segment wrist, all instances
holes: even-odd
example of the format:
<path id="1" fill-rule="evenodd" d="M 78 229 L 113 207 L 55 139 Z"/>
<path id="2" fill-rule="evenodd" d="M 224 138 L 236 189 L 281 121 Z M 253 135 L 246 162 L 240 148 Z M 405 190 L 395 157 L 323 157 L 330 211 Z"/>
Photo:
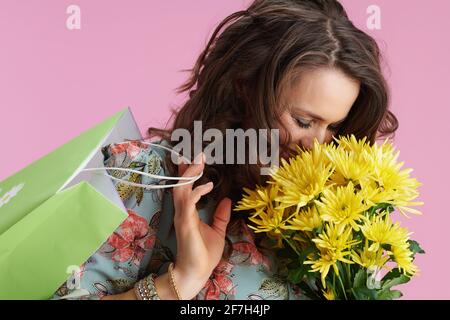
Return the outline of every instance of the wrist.
<path id="1" fill-rule="evenodd" d="M 186 300 L 190 300 L 194 298 L 201 290 L 208 279 L 208 277 L 199 277 L 185 274 L 175 266 L 173 270 L 173 279 L 180 295 L 181 299 Z M 168 272 L 167 272 L 159 276 L 155 279 L 155 286 L 159 296 L 163 300 L 178 300 L 177 295 L 171 283 L 170 276 Z"/>
<path id="2" fill-rule="evenodd" d="M 197 295 L 202 289 L 209 278 L 210 274 L 202 276 L 192 273 L 186 273 L 175 265 L 173 269 L 173 277 L 176 287 L 177 287 L 181 297 L 184 300 L 190 300 L 196 297 Z"/>

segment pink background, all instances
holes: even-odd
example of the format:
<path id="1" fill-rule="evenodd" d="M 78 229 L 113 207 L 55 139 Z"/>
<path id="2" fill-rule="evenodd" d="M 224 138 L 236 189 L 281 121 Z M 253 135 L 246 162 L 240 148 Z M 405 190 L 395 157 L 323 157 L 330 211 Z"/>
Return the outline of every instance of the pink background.
<path id="1" fill-rule="evenodd" d="M 250 1 L 238 0 L 153 1 L 145 0 L 122 1 L 100 0 L 32 0 L 26 1 L 0 0 L 0 135 L 2 142 L 0 161 L 0 180 L 9 176 L 125 106 L 130 106 L 143 132 L 149 126 L 164 126 L 169 114 L 169 108 L 181 102 L 184 97 L 175 95 L 174 90 L 186 77 L 180 70 L 191 67 L 217 23 L 227 15 L 244 7 Z M 450 79 L 450 47 L 448 34 L 450 30 L 450 1 L 446 0 L 341 0 L 355 24 L 375 37 L 379 43 L 387 60 L 386 76 L 392 88 L 392 107 L 400 121 L 400 128 L 395 141 L 407 166 L 415 169 L 415 175 L 424 185 L 421 189 L 421 200 L 427 203 L 422 208 L 424 215 L 403 221 L 428 253 L 415 260 L 422 271 L 420 276 L 401 288 L 407 299 L 450 299 L 449 254 L 449 233 L 450 215 L 447 208 L 439 204 L 440 199 L 448 199 L 450 175 L 448 168 L 449 144 L 448 140 L 450 112 L 448 98 Z M 67 30 L 66 25 L 66 9 L 71 3 L 81 7 L 81 30 Z M 381 8 L 381 30 L 368 30 L 366 26 L 366 8 L 374 3 Z"/>

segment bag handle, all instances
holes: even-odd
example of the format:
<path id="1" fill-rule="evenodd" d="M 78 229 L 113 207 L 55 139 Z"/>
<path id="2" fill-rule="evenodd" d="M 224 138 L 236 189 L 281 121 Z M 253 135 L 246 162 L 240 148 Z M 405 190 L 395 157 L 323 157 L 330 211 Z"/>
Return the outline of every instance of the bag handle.
<path id="1" fill-rule="evenodd" d="M 161 189 L 174 187 L 181 186 L 194 183 L 203 176 L 203 170 L 199 175 L 191 177 L 182 177 L 166 176 L 151 174 L 132 169 L 123 168 L 115 167 L 104 167 L 102 168 L 86 168 L 80 171 L 99 171 L 114 170 L 134 173 L 149 177 L 154 179 L 169 180 L 185 180 L 185 182 L 167 185 L 150 185 L 131 182 L 123 179 L 117 178 L 113 176 L 106 172 L 104 172 L 104 175 L 109 177 L 114 180 L 136 187 L 141 187 L 147 189 Z M 180 158 L 184 160 L 184 162 L 190 164 L 190 160 L 180 154 L 174 150 L 170 148 L 157 144 L 143 141 L 139 141 L 139 143 L 162 148 L 176 154 Z M 131 141 L 125 141 L 120 143 L 131 143 Z"/>

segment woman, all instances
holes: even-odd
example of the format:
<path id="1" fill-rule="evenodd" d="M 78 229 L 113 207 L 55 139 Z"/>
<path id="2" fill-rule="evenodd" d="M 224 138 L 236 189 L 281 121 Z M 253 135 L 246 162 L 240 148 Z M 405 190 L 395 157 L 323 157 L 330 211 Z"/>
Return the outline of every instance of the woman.
<path id="1" fill-rule="evenodd" d="M 379 137 L 393 134 L 398 126 L 396 118 L 388 109 L 388 89 L 380 67 L 381 56 L 376 41 L 354 26 L 339 2 L 334 0 L 256 0 L 245 10 L 234 13 L 221 22 L 213 34 L 207 46 L 198 59 L 189 79 L 178 91 L 189 93 L 189 99 L 175 115 L 172 127 L 167 130 L 149 129 L 149 136 L 160 135 L 163 144 L 172 145 L 171 133 L 181 128 L 194 132 L 194 121 L 201 121 L 203 131 L 213 127 L 223 132 L 227 129 L 280 129 L 280 156 L 287 157 L 296 144 L 309 149 L 314 139 L 329 143 L 334 135 L 353 134 L 358 138 L 365 136 L 373 143 Z M 266 176 L 260 174 L 261 165 L 207 163 L 202 156 L 193 164 L 174 165 L 168 153 L 138 142 L 112 145 L 105 149 L 106 165 L 134 168 L 146 172 L 176 176 L 191 177 L 204 172 L 201 179 L 192 184 L 163 191 L 145 191 L 122 184 L 116 185 L 129 212 L 129 217 L 108 240 L 57 293 L 56 297 L 72 298 L 135 299 L 303 299 L 301 291 L 278 277 L 280 269 L 275 256 L 247 227 L 245 217 L 232 212 L 232 208 L 242 194 L 242 188 L 264 183 Z M 143 183 L 155 183 L 146 177 L 129 175 L 122 178 Z M 246 152 L 252 152 L 249 144 Z M 145 286 L 150 293 L 142 291 Z"/>

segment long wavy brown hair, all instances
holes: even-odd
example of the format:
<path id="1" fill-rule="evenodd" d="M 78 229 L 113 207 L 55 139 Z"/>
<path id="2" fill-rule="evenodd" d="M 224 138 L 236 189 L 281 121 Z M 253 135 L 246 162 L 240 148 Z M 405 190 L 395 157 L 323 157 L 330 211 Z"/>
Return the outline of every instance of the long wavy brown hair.
<path id="1" fill-rule="evenodd" d="M 256 0 L 247 9 L 230 14 L 218 25 L 192 69 L 187 70 L 190 74 L 188 80 L 177 89 L 177 93 L 188 92 L 188 100 L 177 110 L 173 110 L 171 125 L 164 129 L 148 128 L 148 138 L 159 136 L 173 144 L 171 134 L 173 130 L 181 128 L 189 130 L 193 138 L 194 121 L 202 121 L 202 129 L 216 128 L 225 133 L 226 129 L 248 128 L 261 129 L 282 128 L 280 117 L 285 107 L 280 104 L 284 88 L 301 75 L 301 71 L 312 68 L 336 68 L 360 83 L 360 92 L 346 119 L 334 136 L 352 134 L 359 138 L 366 137 L 372 144 L 379 138 L 393 135 L 398 127 L 398 119 L 388 110 L 389 98 L 388 86 L 381 70 L 382 57 L 376 40 L 353 25 L 342 5 L 337 0 Z M 212 164 L 206 166 L 202 179 L 197 181 L 196 185 L 214 181 L 214 189 L 207 197 L 218 200 L 226 196 L 231 198 L 234 203 L 242 197 L 242 187 L 252 188 L 265 182 L 268 177 L 260 174 L 260 166 L 256 164 Z M 170 160 L 165 162 L 171 175 L 177 173 L 177 167 Z M 287 140 L 280 142 L 280 150 L 289 150 L 290 138 L 289 134 Z M 209 143 L 203 141 L 203 148 Z"/>

